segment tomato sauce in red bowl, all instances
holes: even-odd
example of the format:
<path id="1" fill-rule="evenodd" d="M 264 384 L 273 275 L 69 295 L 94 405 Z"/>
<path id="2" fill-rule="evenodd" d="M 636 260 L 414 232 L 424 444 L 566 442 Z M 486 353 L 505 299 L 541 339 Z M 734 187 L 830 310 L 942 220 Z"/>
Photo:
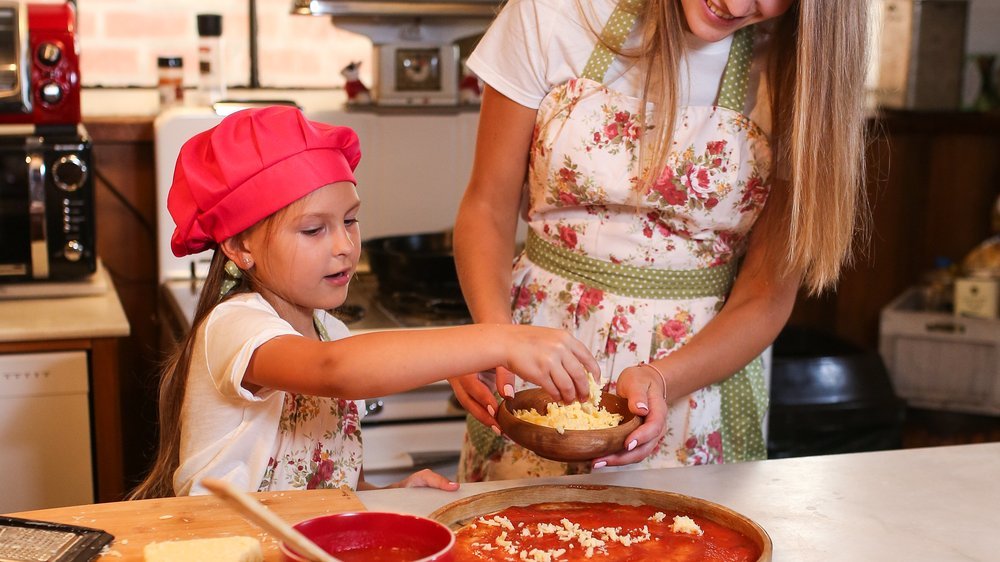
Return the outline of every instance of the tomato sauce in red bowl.
<path id="1" fill-rule="evenodd" d="M 300 522 L 293 527 L 328 553 L 344 562 L 453 562 L 454 534 L 445 525 L 429 519 L 413 515 L 384 512 L 347 512 L 316 517 Z M 286 544 L 282 543 L 280 549 L 285 562 L 301 562 L 306 560 Z"/>

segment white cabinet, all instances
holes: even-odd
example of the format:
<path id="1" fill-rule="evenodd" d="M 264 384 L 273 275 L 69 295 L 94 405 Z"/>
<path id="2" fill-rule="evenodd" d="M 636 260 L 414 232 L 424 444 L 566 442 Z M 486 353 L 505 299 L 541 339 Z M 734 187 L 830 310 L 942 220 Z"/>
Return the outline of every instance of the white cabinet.
<path id="1" fill-rule="evenodd" d="M 0 472 L 7 481 L 0 496 L 0 513 L 4 513 L 94 503 L 94 481 L 92 455 L 87 353 L 83 351 L 0 354 Z"/>

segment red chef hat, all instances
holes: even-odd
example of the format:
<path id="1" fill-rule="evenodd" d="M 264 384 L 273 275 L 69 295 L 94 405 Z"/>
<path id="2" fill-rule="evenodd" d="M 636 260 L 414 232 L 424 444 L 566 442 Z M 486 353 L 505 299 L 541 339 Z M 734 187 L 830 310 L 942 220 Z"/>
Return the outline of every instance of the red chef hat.
<path id="1" fill-rule="evenodd" d="M 316 189 L 340 181 L 356 182 L 353 172 L 360 159 L 359 141 L 353 129 L 308 121 L 298 109 L 290 106 L 272 106 L 239 111 L 228 116 L 216 126 L 189 139 L 180 150 L 167 200 L 168 209 L 176 225 L 171 241 L 172 252 L 178 257 L 203 251 L 246 229 Z"/>

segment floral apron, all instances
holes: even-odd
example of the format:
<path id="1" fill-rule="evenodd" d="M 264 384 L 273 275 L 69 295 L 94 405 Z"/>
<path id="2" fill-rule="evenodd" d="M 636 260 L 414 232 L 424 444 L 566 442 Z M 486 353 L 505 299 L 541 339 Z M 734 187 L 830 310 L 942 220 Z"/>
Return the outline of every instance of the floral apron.
<path id="1" fill-rule="evenodd" d="M 681 107 L 676 120 L 673 149 L 663 172 L 644 194 L 635 187 L 642 171 L 637 152 L 642 130 L 635 117 L 642 101 L 605 87 L 601 81 L 641 11 L 643 0 L 623 0 L 612 14 L 581 76 L 553 89 L 539 105 L 529 164 L 529 233 L 525 251 L 514 262 L 512 296 L 513 322 L 567 329 L 588 346 L 597 359 L 613 393 L 619 372 L 636 363 L 661 358 L 680 348 L 715 316 L 724 304 L 750 232 L 769 194 L 770 147 L 763 131 L 743 114 L 753 47 L 753 27 L 735 33 L 715 106 Z M 706 464 L 761 459 L 766 456 L 763 429 L 768 400 L 761 361 L 759 357 L 737 374 L 670 403 L 665 437 L 647 459 L 626 467 L 607 467 L 599 471 Z M 588 463 L 560 463 L 543 459 L 490 431 L 470 416 L 459 469 L 460 480 L 471 481 L 571 474 L 591 471 Z"/>
<path id="2" fill-rule="evenodd" d="M 356 490 L 359 480 L 363 457 L 358 406 L 355 401 L 286 392 L 274 452 L 257 491 L 273 491 L 299 489 L 325 489 L 346 486 Z M 329 341 L 329 336 L 324 326 L 317 318 L 313 321 L 322 341 Z"/>

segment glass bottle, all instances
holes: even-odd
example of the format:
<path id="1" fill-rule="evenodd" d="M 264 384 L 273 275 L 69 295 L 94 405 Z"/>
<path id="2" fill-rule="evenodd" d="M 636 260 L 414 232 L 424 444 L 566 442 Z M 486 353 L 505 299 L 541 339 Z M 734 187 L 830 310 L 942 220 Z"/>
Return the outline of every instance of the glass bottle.
<path id="1" fill-rule="evenodd" d="M 176 105 L 182 105 L 184 96 L 183 83 L 183 58 L 176 56 L 161 56 L 157 58 L 158 76 L 158 89 L 160 106 L 161 110 Z"/>
<path id="2" fill-rule="evenodd" d="M 198 90 L 200 101 L 203 105 L 210 105 L 224 98 L 226 87 L 224 77 L 222 45 L 222 17 L 218 14 L 197 14 L 197 21 L 199 40 L 198 48 L 199 72 Z"/>

